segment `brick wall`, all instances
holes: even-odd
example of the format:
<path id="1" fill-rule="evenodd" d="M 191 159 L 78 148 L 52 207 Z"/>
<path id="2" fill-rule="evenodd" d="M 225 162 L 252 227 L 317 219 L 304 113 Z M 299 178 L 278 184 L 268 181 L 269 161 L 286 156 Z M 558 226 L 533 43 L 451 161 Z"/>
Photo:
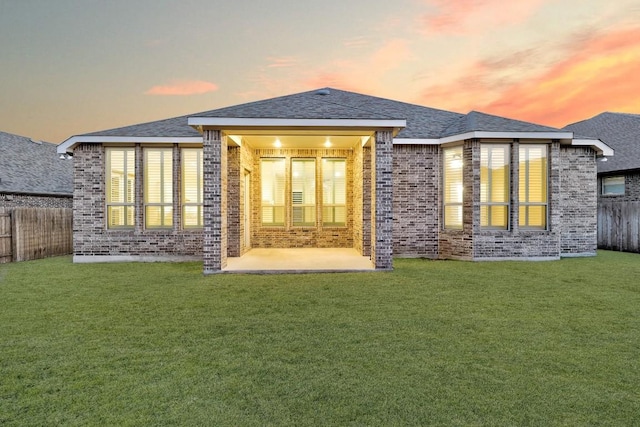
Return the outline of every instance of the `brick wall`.
<path id="1" fill-rule="evenodd" d="M 391 131 L 376 131 L 375 136 L 375 142 L 372 155 L 372 205 L 375 209 L 372 220 L 372 244 L 371 257 L 376 269 L 392 269 L 393 253 L 393 139 Z"/>
<path id="2" fill-rule="evenodd" d="M 171 260 L 200 259 L 202 254 L 202 231 L 181 230 L 178 223 L 174 223 L 173 229 L 164 230 L 145 230 L 143 221 L 142 188 L 142 150 L 139 145 L 136 150 L 136 224 L 133 230 L 109 230 L 106 226 L 105 193 L 105 164 L 104 147 L 99 144 L 82 144 L 74 150 L 74 199 L 73 203 L 74 219 L 74 255 L 76 261 L 98 260 L 102 261 L 115 260 Z M 180 197 L 174 197 L 174 211 L 181 211 L 179 204 Z"/>
<path id="3" fill-rule="evenodd" d="M 394 256 L 405 257 L 417 257 L 438 258 L 438 248 L 440 193 L 439 187 L 440 173 L 440 147 L 436 145 L 395 145 L 393 155 L 393 175 L 394 181 L 393 204 L 394 219 L 393 234 L 393 250 Z"/>
<path id="4" fill-rule="evenodd" d="M 562 256 L 594 255 L 597 247 L 597 169 L 594 151 L 590 148 L 574 147 L 561 147 L 560 152 L 562 167 L 560 172 L 561 178 L 561 197 L 560 206 L 562 222 L 560 245 Z"/>

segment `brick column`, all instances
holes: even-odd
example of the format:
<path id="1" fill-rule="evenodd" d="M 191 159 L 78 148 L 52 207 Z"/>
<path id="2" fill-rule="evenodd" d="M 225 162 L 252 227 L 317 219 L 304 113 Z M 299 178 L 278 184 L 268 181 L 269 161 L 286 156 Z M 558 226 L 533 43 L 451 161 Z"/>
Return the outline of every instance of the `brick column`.
<path id="1" fill-rule="evenodd" d="M 376 131 L 375 140 L 372 152 L 372 208 L 374 215 L 372 219 L 372 259 L 376 269 L 393 269 L 393 157 L 393 137 L 391 131 Z"/>
<path id="2" fill-rule="evenodd" d="M 203 133 L 204 193 L 203 214 L 204 218 L 203 247 L 204 274 L 212 274 L 220 271 L 226 266 L 227 258 L 227 197 L 226 193 L 227 187 L 227 150 L 226 137 L 222 137 L 221 130 L 208 130 Z"/>

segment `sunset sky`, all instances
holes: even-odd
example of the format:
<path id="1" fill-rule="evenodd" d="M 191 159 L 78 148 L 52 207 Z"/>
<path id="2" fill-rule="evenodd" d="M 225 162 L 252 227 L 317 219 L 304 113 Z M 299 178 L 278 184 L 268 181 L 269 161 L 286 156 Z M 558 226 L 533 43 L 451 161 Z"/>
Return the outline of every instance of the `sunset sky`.
<path id="1" fill-rule="evenodd" d="M 0 130 L 57 143 L 73 135 L 181 115 L 328 86 L 464 113 L 475 110 L 557 127 L 607 111 L 640 113 L 640 0 L 322 0 L 0 0 Z"/>

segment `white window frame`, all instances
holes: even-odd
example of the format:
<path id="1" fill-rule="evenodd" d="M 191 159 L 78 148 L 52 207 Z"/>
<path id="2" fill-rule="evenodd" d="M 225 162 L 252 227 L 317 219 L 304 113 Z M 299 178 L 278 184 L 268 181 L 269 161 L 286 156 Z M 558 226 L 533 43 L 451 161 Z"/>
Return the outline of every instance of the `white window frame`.
<path id="1" fill-rule="evenodd" d="M 626 193 L 626 177 L 623 175 L 616 175 L 612 176 L 606 176 L 602 177 L 601 186 L 601 194 L 605 196 L 624 196 Z M 607 182 L 612 180 L 622 180 L 622 188 L 622 192 L 616 191 L 611 191 L 611 187 L 616 186 L 614 187 L 618 187 L 621 185 L 620 183 L 612 184 L 607 184 Z"/>
<path id="2" fill-rule="evenodd" d="M 135 171 L 136 155 L 134 147 L 109 147 L 105 149 L 106 159 L 105 165 L 106 167 L 106 205 L 107 229 L 133 229 L 135 226 L 136 199 L 135 194 L 135 184 L 136 180 Z M 124 202 L 115 202 L 111 200 L 112 188 L 115 180 L 119 180 L 125 178 L 124 187 Z M 113 173 L 112 153 L 119 152 L 123 153 L 123 168 L 122 173 L 115 175 Z M 122 208 L 123 214 L 123 221 L 122 225 L 112 225 L 113 212 L 113 208 Z M 128 164 L 133 161 L 133 170 L 130 172 Z"/>

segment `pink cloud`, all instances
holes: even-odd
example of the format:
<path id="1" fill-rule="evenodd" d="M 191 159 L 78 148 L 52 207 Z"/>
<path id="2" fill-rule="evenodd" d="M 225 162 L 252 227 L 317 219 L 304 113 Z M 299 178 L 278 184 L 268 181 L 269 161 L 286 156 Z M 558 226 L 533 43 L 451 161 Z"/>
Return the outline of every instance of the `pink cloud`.
<path id="1" fill-rule="evenodd" d="M 176 95 L 181 96 L 202 94 L 217 91 L 219 86 L 214 83 L 200 80 L 174 80 L 166 85 L 160 85 L 154 86 L 146 91 L 145 94 L 150 95 Z"/>
<path id="2" fill-rule="evenodd" d="M 624 112 L 640 112 L 640 99 L 637 95 L 640 91 L 640 27 L 613 31 L 577 41 L 569 50 L 569 56 L 549 68 L 543 73 L 531 79 L 518 82 L 505 89 L 498 98 L 484 107 L 487 112 L 555 126 L 559 126 L 592 116 L 606 110 Z"/>
<path id="3" fill-rule="evenodd" d="M 439 34 L 466 34 L 479 31 L 486 31 L 496 26 L 512 25 L 526 21 L 530 17 L 545 3 L 550 0 L 520 0 L 514 1 L 492 0 L 425 0 L 426 5 L 431 7 L 432 11 L 420 17 L 420 24 L 423 28 L 422 32 L 428 35 Z"/>

